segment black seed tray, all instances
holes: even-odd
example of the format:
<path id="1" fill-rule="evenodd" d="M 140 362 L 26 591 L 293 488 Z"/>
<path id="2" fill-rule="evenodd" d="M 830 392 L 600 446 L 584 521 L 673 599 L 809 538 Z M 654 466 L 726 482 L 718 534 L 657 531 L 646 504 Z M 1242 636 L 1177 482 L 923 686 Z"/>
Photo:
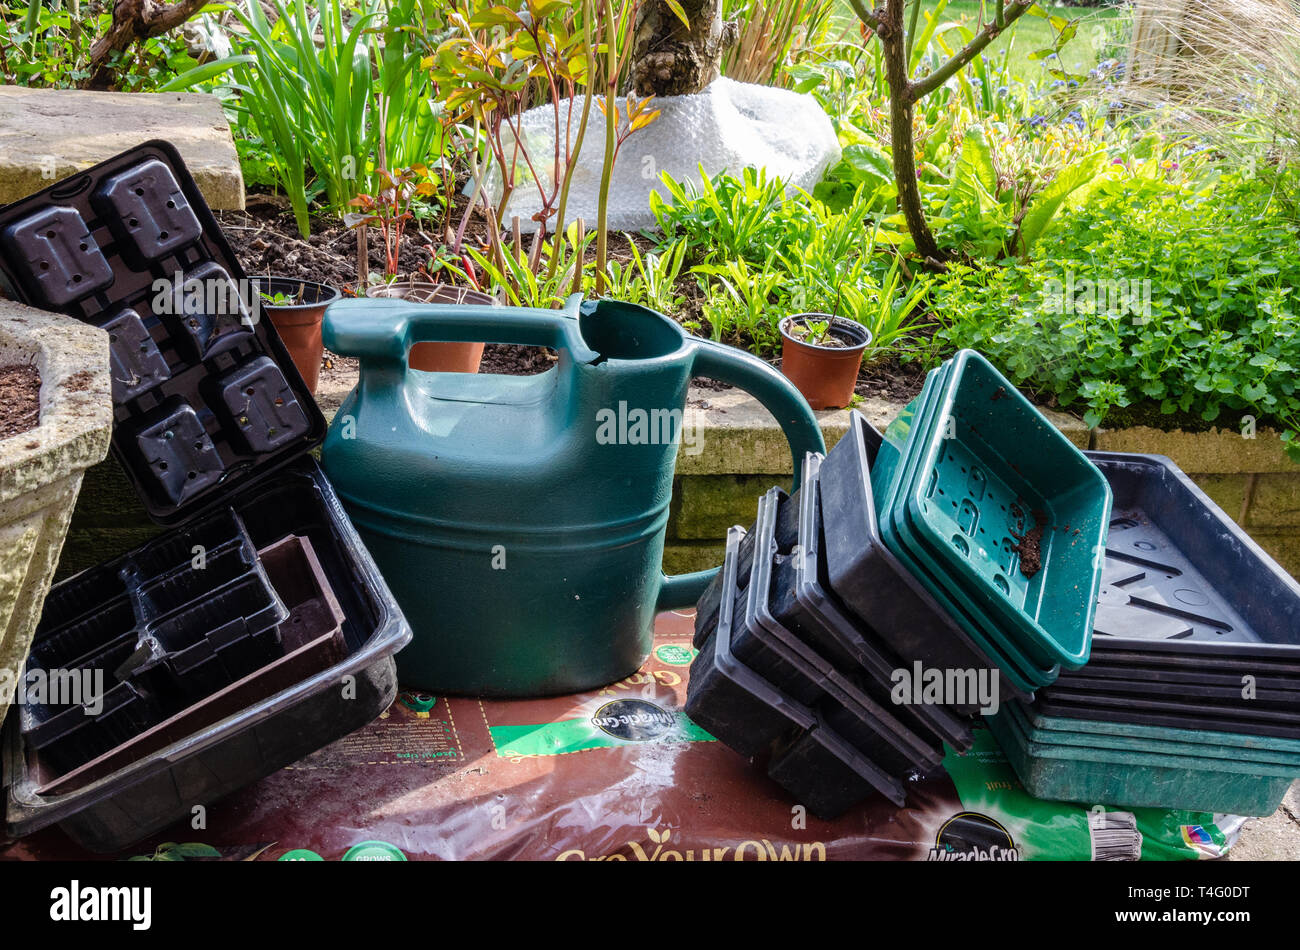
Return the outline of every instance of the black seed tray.
<path id="1" fill-rule="evenodd" d="M 176 150 L 168 143 L 155 141 L 142 145 L 0 209 L 0 288 L 23 302 L 73 316 L 109 331 L 115 403 L 114 450 L 154 521 L 172 525 L 306 451 L 324 436 L 325 420 L 269 320 L 260 320 L 260 302 Z"/>

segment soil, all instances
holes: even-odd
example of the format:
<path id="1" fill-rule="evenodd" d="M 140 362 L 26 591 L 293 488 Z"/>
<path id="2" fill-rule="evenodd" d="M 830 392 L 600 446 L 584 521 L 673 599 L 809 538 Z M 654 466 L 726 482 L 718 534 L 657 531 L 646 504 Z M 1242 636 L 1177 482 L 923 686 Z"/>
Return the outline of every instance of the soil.
<path id="1" fill-rule="evenodd" d="M 262 274 L 317 281 L 341 288 L 346 295 L 355 294 L 357 284 L 356 235 L 331 216 L 321 214 L 312 219 L 312 236 L 303 241 L 287 201 L 280 196 L 249 193 L 244 212 L 217 212 L 218 221 L 235 254 L 249 275 Z M 918 363 L 903 364 L 893 354 L 863 365 L 854 390 L 859 396 L 909 401 L 924 387 L 925 369 Z M 557 355 L 543 348 L 490 344 L 485 349 L 481 372 L 509 375 L 533 375 L 553 366 Z M 418 273 L 429 261 L 428 246 L 441 243 L 414 222 L 409 223 L 399 258 L 401 276 Z M 682 276 L 676 288 L 685 305 L 672 317 L 680 323 L 700 322 L 704 296 L 693 276 Z M 655 246 L 651 240 L 639 234 L 610 233 L 608 243 L 611 260 L 630 261 L 629 239 L 644 253 Z M 357 361 L 326 352 L 322 365 L 322 381 L 355 370 Z M 372 228 L 367 247 L 371 272 L 382 273 L 386 263 L 380 234 Z M 695 385 L 709 391 L 725 391 L 733 388 L 717 381 L 699 379 Z M 479 240 L 482 223 L 474 221 L 469 229 L 468 240 Z M 779 369 L 780 361 L 769 361 Z"/>
<path id="2" fill-rule="evenodd" d="M 1018 544 L 1015 549 L 1020 555 L 1020 571 L 1025 578 L 1031 579 L 1042 569 L 1041 543 L 1045 528 L 1044 521 L 1046 516 L 1043 512 L 1036 510 L 1032 513 L 1036 524 L 1022 536 L 1018 538 Z"/>
<path id="3" fill-rule="evenodd" d="M 40 424 L 40 398 L 41 378 L 39 373 L 34 367 L 27 365 L 8 365 L 0 368 L 0 439 L 6 439 L 29 431 Z"/>

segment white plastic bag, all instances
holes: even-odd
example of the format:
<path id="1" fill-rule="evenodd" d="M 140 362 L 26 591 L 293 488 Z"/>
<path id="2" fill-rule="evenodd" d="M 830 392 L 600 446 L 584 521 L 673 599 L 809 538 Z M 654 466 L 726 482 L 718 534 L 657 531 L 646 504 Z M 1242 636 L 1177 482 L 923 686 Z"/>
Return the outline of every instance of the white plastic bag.
<path id="1" fill-rule="evenodd" d="M 709 177 L 726 170 L 738 175 L 745 166 L 765 168 L 769 178 L 780 178 L 789 187 L 812 188 L 841 154 L 831 121 L 814 97 L 768 86 L 735 82 L 723 77 L 698 94 L 653 99 L 652 107 L 661 113 L 653 123 L 631 134 L 620 150 L 611 183 L 607 226 L 612 230 L 636 230 L 656 224 L 648 206 L 651 190 L 671 201 L 661 182 L 660 174 L 667 171 L 675 180 L 700 183 L 700 166 Z M 605 118 L 597 101 L 593 100 L 581 153 L 578 157 L 566 210 L 566 223 L 583 217 L 589 229 L 595 227 L 604 154 Z M 551 191 L 556 120 L 553 106 L 546 105 L 526 112 L 521 119 L 522 137 L 548 195 Z M 502 223 L 504 228 L 517 215 L 528 233 L 536 227 L 530 222 L 541 207 L 539 191 L 521 158 L 515 188 Z M 494 167 L 483 189 L 490 202 L 501 193 L 500 171 Z M 582 101 L 575 100 L 568 123 L 575 138 L 581 119 Z M 565 101 L 560 107 L 561 126 L 570 112 Z M 621 115 L 627 117 L 625 99 L 616 100 Z M 553 217 L 547 230 L 555 230 Z"/>

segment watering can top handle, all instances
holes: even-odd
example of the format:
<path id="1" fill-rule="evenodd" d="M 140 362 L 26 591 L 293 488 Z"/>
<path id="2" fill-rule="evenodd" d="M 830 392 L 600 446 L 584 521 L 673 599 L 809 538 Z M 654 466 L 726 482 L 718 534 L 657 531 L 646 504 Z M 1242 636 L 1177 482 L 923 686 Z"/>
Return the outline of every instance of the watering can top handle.
<path id="1" fill-rule="evenodd" d="M 549 347 L 570 352 L 577 361 L 588 361 L 598 356 L 588 348 L 581 335 L 577 318 L 581 297 L 574 294 L 561 310 L 501 307 L 486 305 L 427 304 L 397 299 L 354 298 L 337 301 L 326 310 L 323 326 L 323 341 L 330 351 L 368 361 L 403 363 L 412 345 L 423 342 L 485 342 Z"/>
<path id="2" fill-rule="evenodd" d="M 761 359 L 743 351 L 707 340 L 697 339 L 693 375 L 709 377 L 738 387 L 753 395 L 778 421 L 790 446 L 794 473 L 791 492 L 798 491 L 803 459 L 807 452 L 825 453 L 825 443 L 817 420 L 807 402 L 787 378 Z M 689 606 L 697 600 L 719 569 L 715 568 L 695 573 L 665 577 L 660 590 L 658 609 L 671 609 Z"/>

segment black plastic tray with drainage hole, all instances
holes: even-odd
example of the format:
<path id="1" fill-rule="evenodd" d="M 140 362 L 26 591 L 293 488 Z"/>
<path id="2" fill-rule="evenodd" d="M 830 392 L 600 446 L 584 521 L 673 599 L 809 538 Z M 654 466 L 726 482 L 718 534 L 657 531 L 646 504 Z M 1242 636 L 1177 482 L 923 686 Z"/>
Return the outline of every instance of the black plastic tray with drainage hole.
<path id="1" fill-rule="evenodd" d="M 905 802 L 903 785 L 880 770 L 825 724 L 812 709 L 783 693 L 740 662 L 731 652 L 732 621 L 737 599 L 730 595 L 737 582 L 738 549 L 745 532 L 736 526 L 728 531 L 727 555 L 721 572 L 728 595 L 720 601 L 717 625 L 704 642 L 690 669 L 686 710 L 689 717 L 716 738 L 747 758 L 765 757 L 769 775 L 820 818 L 833 819 L 844 810 L 878 792 L 898 806 Z M 798 741 L 810 733 L 817 734 L 812 746 Z"/>
<path id="2" fill-rule="evenodd" d="M 1110 483 L 1115 500 L 1106 548 L 1107 558 L 1094 629 L 1094 658 L 1114 664 L 1113 650 L 1149 657 L 1152 662 L 1185 664 L 1202 669 L 1218 665 L 1219 659 L 1281 662 L 1291 667 L 1300 662 L 1300 583 L 1293 579 L 1166 457 L 1151 455 L 1086 452 Z"/>
<path id="3" fill-rule="evenodd" d="M 777 538 L 778 557 L 773 569 L 771 610 L 780 623 L 834 664 L 841 672 L 852 671 L 857 674 L 855 679 L 873 699 L 895 712 L 899 719 L 913 732 L 932 741 L 944 740 L 959 751 L 967 751 L 974 741 L 970 725 L 941 705 L 897 705 L 892 702 L 894 675 L 901 663 L 882 649 L 877 634 L 852 617 L 829 591 L 825 579 L 827 574 L 819 500 L 822 456 L 810 452 L 803 460 L 801 490 L 783 505 L 787 508 L 799 507 L 797 543 L 788 548 Z"/>
<path id="4" fill-rule="evenodd" d="M 774 531 L 780 505 L 794 503 L 778 488 L 772 488 L 760 503 L 750 582 L 746 590 L 738 593 L 737 613 L 732 628 L 732 652 L 745 665 L 792 696 L 808 704 L 822 703 L 831 708 L 841 707 L 849 714 L 839 719 L 842 728 L 838 730 L 856 748 L 891 775 L 934 769 L 942 760 L 942 750 L 933 739 L 928 741 L 905 727 L 891 710 L 876 702 L 836 670 L 828 661 L 784 627 L 770 610 L 772 567 L 778 556 Z"/>
<path id="5" fill-rule="evenodd" d="M 155 522 L 174 525 L 302 454 L 323 439 L 326 422 L 270 321 L 260 319 L 260 301 L 173 145 L 157 141 L 141 145 L 0 209 L 0 289 L 22 302 L 58 311 L 108 330 L 115 408 L 114 451 Z"/>
<path id="6" fill-rule="evenodd" d="M 879 634 L 907 667 L 918 660 L 925 668 L 945 670 L 997 671 L 997 666 L 976 646 L 947 613 L 886 547 L 881 539 L 871 487 L 870 472 L 882 440 L 859 411 L 852 410 L 847 432 L 827 455 L 821 467 L 820 499 L 827 567 L 831 590 L 863 623 Z M 1000 688 L 1012 698 L 1029 698 L 1000 676 Z M 961 711 L 974 712 L 969 703 Z"/>
<path id="7" fill-rule="evenodd" d="M 1033 708 L 1038 713 L 1066 718 L 1098 720 L 1142 725 L 1259 735 L 1286 738 L 1300 738 L 1300 723 L 1296 714 L 1264 709 L 1254 711 L 1225 708 L 1202 701 L 1185 703 L 1136 698 L 1131 696 L 1105 696 L 1089 693 L 1042 690 L 1036 696 Z"/>
<path id="8" fill-rule="evenodd" d="M 341 657 L 323 669 L 293 668 L 300 673 L 270 695 L 247 698 L 216 722 L 182 735 L 166 735 L 167 744 L 124 762 L 118 752 L 140 739 L 141 729 L 157 728 L 165 711 L 106 734 L 115 747 L 101 750 L 87 766 L 112 761 L 112 770 L 83 781 L 32 743 L 21 725 L 36 721 L 38 710 L 26 704 L 4 724 L 3 767 L 8 834 L 17 838 L 56 823 L 83 847 L 102 852 L 117 851 L 188 816 L 194 806 L 212 802 L 319 749 L 373 720 L 396 699 L 396 677 L 392 654 L 410 641 L 411 631 L 328 481 L 313 460 L 304 457 L 277 471 L 274 477 L 224 499 L 226 505 L 200 520 L 172 530 L 130 554 L 57 584 L 51 591 L 49 617 L 63 624 L 55 629 L 44 619 L 33 640 L 32 660 L 61 666 L 111 646 L 116 654 L 99 659 L 108 681 L 118 669 L 128 676 L 133 668 L 122 664 L 139 652 L 141 624 L 135 618 L 126 578 L 137 577 L 126 565 L 161 574 L 186 564 L 196 545 L 211 553 L 231 541 L 230 527 L 238 525 L 257 552 L 291 536 L 308 540 L 338 611 L 340 632 L 330 638 Z M 195 645 L 202 641 L 219 653 L 238 642 L 243 616 L 223 625 L 196 612 Z M 126 610 L 105 611 L 83 600 L 85 611 L 73 605 L 84 590 Z M 173 634 L 163 628 L 174 613 L 158 619 L 153 632 L 163 641 Z M 108 723 L 111 718 L 78 716 L 84 720 Z M 281 654 L 292 644 L 281 633 Z M 189 705 L 176 714 L 182 717 L 198 707 Z M 108 690 L 135 686 L 128 680 Z M 85 625 L 72 637 L 70 625 Z M 221 588 L 237 599 L 230 583 Z M 346 676 L 351 689 L 338 688 Z M 272 667 L 289 657 L 277 655 Z"/>

